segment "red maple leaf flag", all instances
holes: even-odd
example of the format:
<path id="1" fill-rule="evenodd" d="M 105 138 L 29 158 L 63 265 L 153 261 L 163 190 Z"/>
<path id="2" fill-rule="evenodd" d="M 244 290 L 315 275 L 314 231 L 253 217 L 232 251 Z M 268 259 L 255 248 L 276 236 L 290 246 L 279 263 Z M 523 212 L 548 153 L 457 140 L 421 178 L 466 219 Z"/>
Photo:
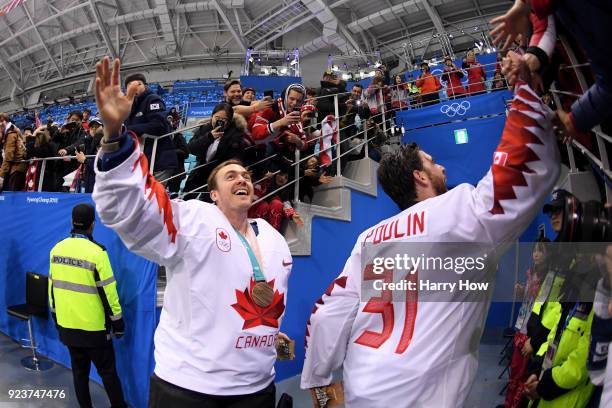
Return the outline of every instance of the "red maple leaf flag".
<path id="1" fill-rule="evenodd" d="M 284 295 L 275 290 L 272 303 L 266 307 L 261 307 L 255 304 L 251 294 L 252 290 L 255 285 L 255 280 L 251 278 L 250 285 L 242 292 L 236 288 L 236 293 L 237 303 L 231 305 L 240 315 L 245 321 L 242 329 L 244 330 L 259 326 L 266 326 L 275 328 L 279 328 L 278 320 L 285 310 L 284 299 Z M 274 280 L 267 283 L 274 289 Z"/>
<path id="2" fill-rule="evenodd" d="M 228 236 L 222 231 L 220 231 L 218 235 L 219 235 L 220 238 L 224 240 L 228 238 Z"/>

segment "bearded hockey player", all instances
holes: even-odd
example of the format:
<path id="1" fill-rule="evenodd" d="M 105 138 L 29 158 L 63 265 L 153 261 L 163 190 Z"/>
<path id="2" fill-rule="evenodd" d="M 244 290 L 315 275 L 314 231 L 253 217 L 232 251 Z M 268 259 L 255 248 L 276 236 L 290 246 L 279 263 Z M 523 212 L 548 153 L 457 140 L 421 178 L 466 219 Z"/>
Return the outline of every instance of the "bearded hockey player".
<path id="1" fill-rule="evenodd" d="M 302 389 L 315 389 L 331 385 L 333 371 L 342 367 L 346 406 L 370 408 L 404 407 L 417 408 L 454 408 L 463 406 L 477 370 L 478 347 L 490 299 L 477 302 L 450 301 L 442 302 L 423 302 L 417 293 L 417 300 L 391 303 L 381 290 L 376 297 L 362 299 L 362 247 L 379 243 L 374 252 L 388 243 L 427 243 L 456 242 L 483 245 L 492 253 L 501 246 L 515 240 L 537 214 L 559 174 L 559 155 L 551 121 L 553 114 L 526 82 L 531 78 L 515 53 L 510 60 L 523 79 L 515 88 L 515 96 L 490 170 L 476 186 L 462 184 L 447 192 L 445 169 L 414 144 L 405 146 L 381 160 L 378 176 L 383 189 L 398 205 L 403 212 L 363 232 L 358 239 L 343 271 L 316 303 L 307 325 L 306 336 L 306 357 L 301 379 Z M 419 279 L 435 278 L 432 271 L 419 271 Z M 406 229 L 408 220 L 413 220 L 413 229 Z"/>

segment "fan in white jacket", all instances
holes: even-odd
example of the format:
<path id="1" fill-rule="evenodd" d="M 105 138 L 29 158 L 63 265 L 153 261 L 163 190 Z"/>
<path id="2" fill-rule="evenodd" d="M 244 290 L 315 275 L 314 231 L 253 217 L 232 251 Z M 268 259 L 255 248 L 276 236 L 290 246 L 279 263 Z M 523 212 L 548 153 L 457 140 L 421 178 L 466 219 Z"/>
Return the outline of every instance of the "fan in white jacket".
<path id="1" fill-rule="evenodd" d="M 388 243 L 419 243 L 459 242 L 484 244 L 493 256 L 499 247 L 516 239 L 536 215 L 559 175 L 559 153 L 550 120 L 553 114 L 527 85 L 521 84 L 517 89 L 498 148 L 494 155 L 492 167 L 477 186 L 462 184 L 446 192 L 445 170 L 415 145 L 403 146 L 399 152 L 382 160 L 379 172 L 379 179 L 384 189 L 404 211 L 363 232 L 359 237 L 343 271 L 317 302 L 307 325 L 305 363 L 301 378 L 301 387 L 305 389 L 326 386 L 332 383 L 332 372 L 342 366 L 346 407 L 382 408 L 393 407 L 429 408 L 462 407 L 477 371 L 478 347 L 491 297 L 479 302 L 448 301 L 444 302 L 422 301 L 417 291 L 418 301 L 408 296 L 406 302 L 392 302 L 379 291 L 378 298 L 360 299 L 362 280 L 362 248 L 366 243 L 382 253 Z M 409 168 L 406 159 L 416 154 L 421 158 L 422 168 L 403 173 Z M 414 184 L 413 197 L 402 197 L 402 185 Z M 435 271 L 418 271 L 418 280 L 436 278 Z"/>
<path id="2" fill-rule="evenodd" d="M 93 197 L 102 222 L 116 232 L 130 250 L 165 267 L 168 279 L 161 318 L 155 334 L 155 374 L 164 381 L 182 389 L 210 396 L 245 396 L 269 389 L 271 396 L 265 403 L 247 402 L 245 406 L 274 406 L 274 365 L 276 358 L 275 342 L 285 310 L 288 278 L 291 270 L 292 260 L 287 244 L 283 237 L 265 221 L 247 219 L 247 212 L 252 202 L 253 188 L 249 173 L 239 164 L 220 165 L 212 172 L 211 197 L 216 205 L 195 201 L 170 201 L 166 190 L 149 174 L 147 160 L 138 147 L 138 141 L 126 133 L 120 135 L 121 124 L 128 113 L 134 93 L 130 87 L 124 96 L 118 85 L 119 61 L 115 62 L 112 75 L 109 71 L 109 62 L 106 57 L 97 67 L 96 98 L 98 109 L 105 123 L 105 139 L 96 161 L 96 182 Z M 269 288 L 269 302 L 259 303 L 253 288 L 260 283 Z M 156 396 L 149 406 L 182 406 L 182 400 L 172 401 Z M 258 280 L 244 238 L 247 242 L 264 275 Z"/>

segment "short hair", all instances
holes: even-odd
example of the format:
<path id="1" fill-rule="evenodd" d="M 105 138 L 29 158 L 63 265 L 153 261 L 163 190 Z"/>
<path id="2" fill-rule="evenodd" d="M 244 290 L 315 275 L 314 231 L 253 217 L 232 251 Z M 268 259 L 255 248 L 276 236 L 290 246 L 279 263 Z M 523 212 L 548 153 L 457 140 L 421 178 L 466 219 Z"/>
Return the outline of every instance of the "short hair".
<path id="1" fill-rule="evenodd" d="M 236 164 L 245 167 L 243 163 L 239 160 L 235 159 L 231 159 L 223 162 L 218 165 L 213 169 L 208 178 L 207 182 L 208 186 L 208 190 L 211 191 L 216 190 L 218 186 L 217 187 L 216 177 L 219 171 L 223 168 L 229 165 Z"/>
<path id="2" fill-rule="evenodd" d="M 10 121 L 10 119 L 8 115 L 9 114 L 7 114 L 3 112 L 1 113 L 0 114 L 0 121 L 8 121 L 6 122 Z"/>
<path id="3" fill-rule="evenodd" d="M 73 110 L 69 112 L 68 117 L 69 119 L 72 116 L 77 116 L 82 122 L 83 118 L 83 113 L 79 110 Z"/>
<path id="4" fill-rule="evenodd" d="M 354 83 L 352 86 L 353 88 L 355 87 L 359 88 L 363 90 L 363 88 L 364 88 L 362 84 L 358 83 Z"/>
<path id="5" fill-rule="evenodd" d="M 248 87 L 243 90 L 243 94 L 250 91 L 250 92 L 254 92 L 252 93 L 256 94 L 256 90 L 255 89 L 251 87 Z"/>
<path id="6" fill-rule="evenodd" d="M 83 113 L 87 113 L 91 114 L 92 112 L 90 108 L 87 108 L 83 110 Z"/>
<path id="7" fill-rule="evenodd" d="M 145 85 L 147 84 L 146 77 L 141 73 L 135 73 L 127 76 L 124 83 L 126 88 L 127 88 L 130 83 L 131 82 L 136 81 L 140 81 Z"/>
<path id="8" fill-rule="evenodd" d="M 385 154 L 381 160 L 377 174 L 379 182 L 385 192 L 398 206 L 402 211 L 408 208 L 416 202 L 416 187 L 413 172 L 415 170 L 423 171 L 423 164 L 421 156 L 419 154 L 420 149 L 416 143 L 412 143 L 407 145 L 403 145 L 397 150 L 393 152 Z"/>
<path id="9" fill-rule="evenodd" d="M 224 86 L 224 92 L 227 92 L 231 86 L 235 85 L 239 85 L 240 87 L 240 81 L 237 79 L 233 79 L 228 81 L 227 81 Z"/>

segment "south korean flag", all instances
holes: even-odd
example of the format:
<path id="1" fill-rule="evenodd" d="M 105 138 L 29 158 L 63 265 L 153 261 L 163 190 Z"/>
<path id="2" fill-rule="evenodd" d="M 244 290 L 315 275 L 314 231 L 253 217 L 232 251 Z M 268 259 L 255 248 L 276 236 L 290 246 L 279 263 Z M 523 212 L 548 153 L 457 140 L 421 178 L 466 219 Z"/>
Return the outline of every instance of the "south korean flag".
<path id="1" fill-rule="evenodd" d="M 153 103 L 155 104 L 150 104 L 149 110 L 152 111 L 162 110 L 161 109 L 161 105 L 158 103 Z"/>

